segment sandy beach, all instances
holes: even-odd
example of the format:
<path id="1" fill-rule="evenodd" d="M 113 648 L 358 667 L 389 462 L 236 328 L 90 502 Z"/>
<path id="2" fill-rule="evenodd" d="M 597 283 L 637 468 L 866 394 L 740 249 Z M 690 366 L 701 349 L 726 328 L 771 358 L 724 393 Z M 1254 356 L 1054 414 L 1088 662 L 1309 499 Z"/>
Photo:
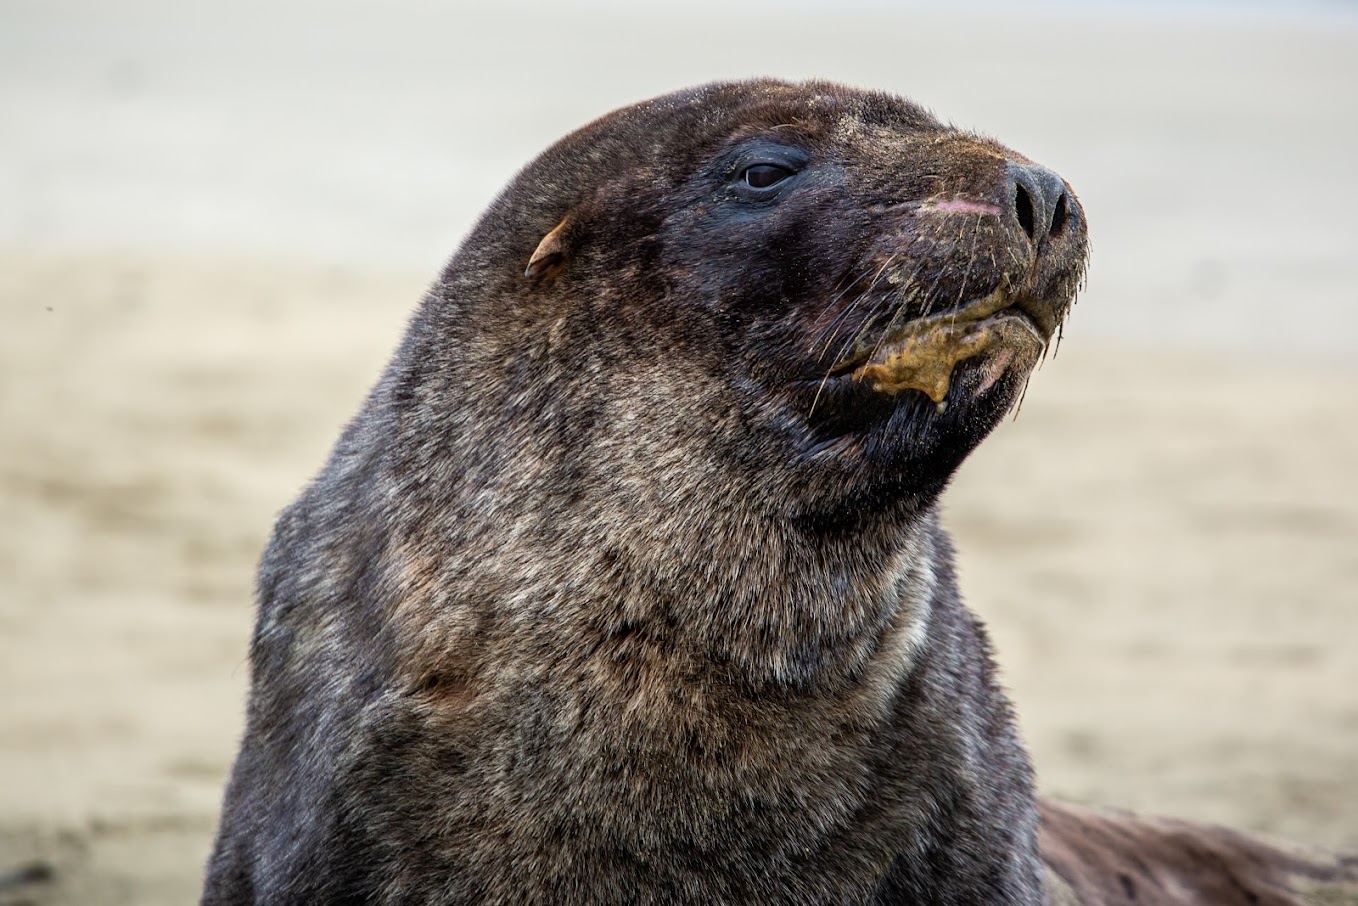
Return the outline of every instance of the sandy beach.
<path id="1" fill-rule="evenodd" d="M 1044 791 L 1067 798 L 1219 821 L 1322 844 L 1358 847 L 1358 220 L 1350 158 L 1358 140 L 1358 23 L 1339 15 L 1080 13 L 1052 6 L 1021 16 L 982 6 L 897 12 L 864 7 L 830 18 L 808 5 L 770 23 L 755 13 L 588 7 L 576 18 L 548 8 L 443 10 L 413 0 L 391 7 L 243 4 L 227 15 L 142 0 L 126 4 L 0 4 L 0 645 L 0 872 L 42 865 L 51 877 L 0 891 L 0 904 L 192 903 L 243 717 L 253 569 L 273 518 L 315 470 L 388 356 L 424 287 L 474 218 L 515 169 L 558 135 L 613 106 L 687 83 L 745 75 L 824 76 L 910 94 L 951 120 L 992 134 L 1063 173 L 1088 207 L 1094 251 L 1090 280 L 1059 352 L 1034 379 L 1023 408 L 964 466 L 944 504 L 969 602 L 988 621 Z"/>

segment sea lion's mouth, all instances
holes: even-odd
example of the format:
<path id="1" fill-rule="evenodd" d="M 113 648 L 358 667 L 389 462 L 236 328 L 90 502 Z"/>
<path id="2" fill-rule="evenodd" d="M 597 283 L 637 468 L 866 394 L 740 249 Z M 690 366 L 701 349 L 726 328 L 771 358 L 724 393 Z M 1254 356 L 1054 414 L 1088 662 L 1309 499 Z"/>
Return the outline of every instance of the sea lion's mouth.
<path id="1" fill-rule="evenodd" d="M 864 343 L 832 369 L 832 375 L 847 378 L 885 394 L 894 395 L 908 389 L 923 392 L 943 411 L 954 370 L 960 362 L 985 355 L 988 359 L 977 392 L 989 388 L 1018 357 L 1034 363 L 1059 323 L 1060 315 L 1056 307 L 1022 298 L 1015 299 L 1004 284 L 989 293 L 952 310 L 913 320 L 869 343 Z"/>

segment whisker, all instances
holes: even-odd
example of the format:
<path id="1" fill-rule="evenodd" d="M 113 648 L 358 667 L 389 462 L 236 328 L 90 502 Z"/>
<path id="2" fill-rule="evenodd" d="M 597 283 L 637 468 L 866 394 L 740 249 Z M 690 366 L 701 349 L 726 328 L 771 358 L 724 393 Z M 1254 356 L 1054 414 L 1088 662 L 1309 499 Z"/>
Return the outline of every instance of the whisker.
<path id="1" fill-rule="evenodd" d="M 934 306 L 940 299 L 935 293 L 942 275 L 947 268 L 940 268 L 936 273 L 933 281 L 930 286 L 925 298 L 925 303 L 919 317 L 926 318 L 933 314 Z M 950 257 L 961 237 L 959 232 L 946 247 L 946 255 Z"/>
<path id="2" fill-rule="evenodd" d="M 822 330 L 821 334 L 812 344 L 819 343 L 822 338 L 832 331 L 836 333 L 844 320 L 852 311 L 871 291 L 875 286 L 878 279 L 885 270 L 892 262 L 894 255 L 879 268 L 867 287 L 862 290 L 859 294 L 835 319 L 832 323 Z M 869 267 L 856 277 L 830 301 L 829 305 L 834 305 L 851 289 L 860 283 L 873 270 L 870 264 Z"/>
<path id="3" fill-rule="evenodd" d="M 850 336 L 846 338 L 837 351 L 832 363 L 842 361 L 868 332 L 873 329 L 881 312 L 888 307 L 891 301 L 889 297 L 875 300 L 871 308 Z"/>
<path id="4" fill-rule="evenodd" d="M 873 302 L 872 307 L 857 329 L 844 342 L 831 362 L 831 372 L 835 363 L 841 360 L 850 352 L 873 325 L 878 313 L 892 300 L 888 299 L 878 299 Z M 923 237 L 920 233 L 915 233 L 905 247 L 895 252 L 887 262 L 887 267 L 903 256 L 907 255 Z M 846 315 L 874 290 L 879 279 L 886 267 L 880 269 L 870 285 L 841 316 Z M 903 277 L 903 284 L 896 301 L 900 303 L 910 294 L 911 288 L 915 285 L 914 274 Z M 834 337 L 832 335 L 818 358 L 822 360 Z M 834 335 L 838 335 L 838 326 Z M 890 325 L 886 330 L 890 333 Z"/>
<path id="5" fill-rule="evenodd" d="M 871 310 L 851 336 L 847 338 L 838 353 L 828 366 L 819 384 L 807 417 L 814 416 L 815 409 L 834 370 L 835 364 L 843 358 L 847 351 L 851 350 L 871 326 L 887 300 L 881 299 L 873 302 Z M 887 268 L 901 253 L 895 253 L 878 271 L 869 285 L 851 305 L 850 309 L 870 296 L 878 281 Z M 822 351 L 820 358 L 823 358 L 833 339 L 833 335 Z"/>
<path id="6" fill-rule="evenodd" d="M 983 220 L 983 215 L 978 214 L 972 232 L 971 246 L 968 255 L 968 262 L 963 274 L 963 278 L 959 288 L 958 296 L 953 309 L 950 321 L 950 328 L 955 326 L 958 307 L 964 302 L 966 287 L 975 264 L 979 233 Z"/>
<path id="7" fill-rule="evenodd" d="M 1013 418 L 1016 421 L 1024 403 L 1032 378 L 1031 370 L 1025 379 L 1024 386 L 1017 404 L 1014 411 Z"/>
<path id="8" fill-rule="evenodd" d="M 869 293 L 875 288 L 878 279 L 885 272 L 886 268 L 913 250 L 914 246 L 919 242 L 922 237 L 917 231 L 912 236 L 907 244 L 893 253 L 884 266 L 879 269 L 868 288 L 864 290 L 863 296 Z M 862 296 L 844 310 L 832 325 L 837 335 L 839 322 L 853 310 L 854 306 L 861 302 Z M 903 278 L 911 282 L 914 276 Z"/>
<path id="9" fill-rule="evenodd" d="M 858 342 L 874 324 L 877 314 L 894 300 L 888 299 L 880 299 L 875 302 L 873 308 L 860 324 L 859 328 L 841 347 L 835 361 L 842 359 Z M 881 340 L 894 329 L 897 317 L 912 295 L 912 289 L 916 286 L 915 277 L 919 269 L 918 264 L 915 272 L 903 278 L 902 286 L 894 301 L 897 307 L 897 312 L 885 327 L 873 354 L 880 348 Z M 917 233 L 899 254 L 908 253 L 922 237 Z"/>
<path id="10" fill-rule="evenodd" d="M 868 285 L 845 309 L 832 323 L 833 331 L 822 347 L 816 360 L 821 361 L 845 322 L 848 314 L 869 295 L 876 286 L 878 281 L 898 256 L 898 253 L 893 253 L 881 266 Z"/>

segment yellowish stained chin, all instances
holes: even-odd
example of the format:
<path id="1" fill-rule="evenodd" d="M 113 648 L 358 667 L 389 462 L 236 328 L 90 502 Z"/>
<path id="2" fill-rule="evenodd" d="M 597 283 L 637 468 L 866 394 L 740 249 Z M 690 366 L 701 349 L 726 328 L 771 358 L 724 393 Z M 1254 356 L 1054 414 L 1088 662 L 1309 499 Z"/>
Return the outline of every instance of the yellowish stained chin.
<path id="1" fill-rule="evenodd" d="M 911 389 L 923 392 L 943 411 L 953 371 L 959 362 L 991 350 L 978 392 L 987 389 L 1020 357 L 1028 368 L 1034 363 L 1044 343 L 1034 329 L 1017 315 L 991 317 L 999 308 L 998 299 L 988 297 L 975 306 L 982 319 L 959 320 L 957 316 L 971 313 L 966 311 L 921 322 L 905 337 L 880 349 L 869 361 L 852 372 L 853 378 L 867 383 L 876 391 L 892 394 Z"/>

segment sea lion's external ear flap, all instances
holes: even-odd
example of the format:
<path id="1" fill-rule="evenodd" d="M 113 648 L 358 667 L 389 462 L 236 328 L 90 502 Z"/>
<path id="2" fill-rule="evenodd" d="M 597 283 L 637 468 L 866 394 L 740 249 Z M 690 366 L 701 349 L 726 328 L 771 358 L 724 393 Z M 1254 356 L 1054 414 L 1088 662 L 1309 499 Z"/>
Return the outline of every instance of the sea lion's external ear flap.
<path id="1" fill-rule="evenodd" d="M 567 248 L 565 233 L 572 218 L 568 215 L 543 237 L 530 258 L 524 275 L 528 278 L 537 281 L 555 278 L 565 264 Z"/>

